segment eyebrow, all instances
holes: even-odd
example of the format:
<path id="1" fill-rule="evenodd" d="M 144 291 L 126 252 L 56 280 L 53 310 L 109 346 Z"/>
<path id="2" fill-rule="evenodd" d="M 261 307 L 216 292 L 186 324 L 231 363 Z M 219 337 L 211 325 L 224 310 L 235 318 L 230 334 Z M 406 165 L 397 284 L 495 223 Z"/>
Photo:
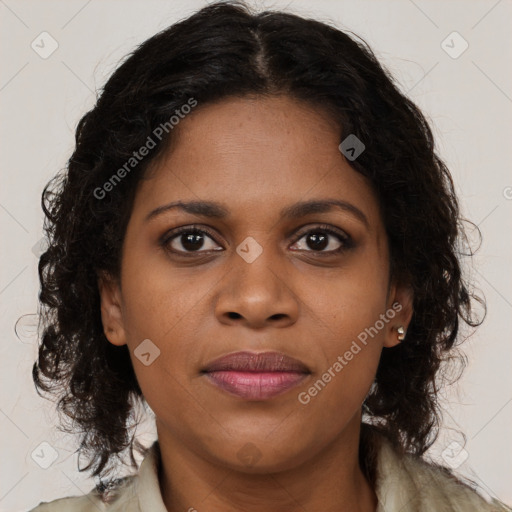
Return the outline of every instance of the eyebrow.
<path id="1" fill-rule="evenodd" d="M 321 200 L 314 200 L 299 202 L 287 207 L 283 208 L 280 213 L 280 217 L 287 219 L 299 218 L 310 214 L 319 213 L 327 213 L 337 208 L 343 211 L 350 213 L 364 224 L 369 229 L 369 222 L 366 216 L 359 208 L 348 202 L 336 199 L 325 199 Z M 229 210 L 219 203 L 208 201 L 175 201 L 157 208 L 153 210 L 147 215 L 145 220 L 148 221 L 165 212 L 175 209 L 179 209 L 188 213 L 202 216 L 210 218 L 225 218 L 229 216 Z"/>

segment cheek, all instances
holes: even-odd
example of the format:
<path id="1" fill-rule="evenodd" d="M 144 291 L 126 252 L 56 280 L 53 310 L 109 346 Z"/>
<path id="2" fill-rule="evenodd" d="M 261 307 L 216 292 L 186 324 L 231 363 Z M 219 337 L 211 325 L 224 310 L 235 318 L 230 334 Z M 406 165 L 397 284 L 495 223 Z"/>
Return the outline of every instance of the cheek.
<path id="1" fill-rule="evenodd" d="M 305 289 L 317 289 L 310 302 L 311 312 L 315 322 L 307 336 L 311 338 L 317 354 L 317 361 L 321 362 L 315 369 L 315 380 L 307 390 L 303 402 L 308 401 L 315 408 L 330 407 L 355 411 L 362 403 L 373 381 L 378 365 L 386 331 L 392 321 L 391 315 L 386 315 L 387 283 L 387 269 L 378 264 L 378 259 L 362 257 L 359 263 L 328 279 L 323 279 L 312 288 L 312 283 L 304 282 Z"/>
<path id="2" fill-rule="evenodd" d="M 386 260 L 377 250 L 364 250 L 354 254 L 339 270 L 330 270 L 326 274 L 307 277 L 301 284 L 302 296 L 306 298 L 307 306 L 311 307 L 324 325 L 335 337 L 339 335 L 341 341 L 356 338 L 364 329 L 373 325 L 385 311 L 387 301 L 388 281 L 388 274 Z"/>
<path id="3" fill-rule="evenodd" d="M 330 436 L 341 430 L 359 410 L 374 381 L 382 349 L 384 331 L 370 331 L 382 311 L 376 303 L 369 304 L 369 297 L 364 297 L 365 301 L 350 301 L 346 296 L 336 311 L 331 313 L 331 317 L 323 319 L 330 324 L 325 324 L 321 335 L 317 335 L 315 344 L 316 360 L 322 363 L 316 365 L 314 374 L 308 385 L 299 391 L 297 398 L 298 405 L 308 417 L 322 418 L 322 422 L 318 426 L 318 436 Z"/>
<path id="4" fill-rule="evenodd" d="M 194 314 L 213 282 L 209 283 L 207 279 L 193 279 L 193 267 L 174 269 L 165 254 L 154 242 L 128 234 L 126 240 L 126 248 L 123 260 L 122 281 L 124 304 L 123 316 L 129 331 L 129 338 L 133 341 L 138 338 L 153 338 L 162 342 L 171 336 L 173 331 L 183 329 L 187 324 L 187 317 Z"/>
<path id="5" fill-rule="evenodd" d="M 196 318 L 200 315 L 208 289 L 208 283 L 197 283 L 179 273 L 171 274 L 168 268 L 156 265 L 141 266 L 131 265 L 128 258 L 123 283 L 124 308 L 123 313 L 127 337 L 127 342 L 137 380 L 149 405 L 158 416 L 165 416 L 169 403 L 173 403 L 173 410 L 185 412 L 191 395 L 188 382 L 192 358 L 197 357 L 197 348 L 194 344 L 197 326 Z M 142 340 L 151 340 L 149 344 L 145 341 L 147 348 L 144 352 L 151 354 L 144 360 L 140 349 Z"/>
<path id="6" fill-rule="evenodd" d="M 338 397 L 355 394 L 362 397 L 373 380 L 382 348 L 387 323 L 379 319 L 385 311 L 385 302 L 369 295 L 360 296 L 350 296 L 347 294 L 339 296 L 335 307 L 324 311 L 324 315 L 318 310 L 318 316 L 323 326 L 321 334 L 316 331 L 315 342 L 319 358 L 322 363 L 316 369 L 320 378 L 325 374 L 325 379 Z"/>

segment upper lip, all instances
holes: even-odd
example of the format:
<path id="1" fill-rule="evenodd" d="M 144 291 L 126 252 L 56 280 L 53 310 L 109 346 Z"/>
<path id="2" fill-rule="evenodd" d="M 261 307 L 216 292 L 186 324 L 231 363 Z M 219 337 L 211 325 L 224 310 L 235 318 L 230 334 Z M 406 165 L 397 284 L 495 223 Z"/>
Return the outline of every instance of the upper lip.
<path id="1" fill-rule="evenodd" d="M 289 372 L 310 373 L 309 368 L 302 362 L 283 353 L 277 352 L 265 352 L 257 353 L 246 351 L 240 351 L 222 356 L 212 361 L 202 370 L 203 372 L 226 371 L 233 370 L 237 371 L 258 372 Z"/>

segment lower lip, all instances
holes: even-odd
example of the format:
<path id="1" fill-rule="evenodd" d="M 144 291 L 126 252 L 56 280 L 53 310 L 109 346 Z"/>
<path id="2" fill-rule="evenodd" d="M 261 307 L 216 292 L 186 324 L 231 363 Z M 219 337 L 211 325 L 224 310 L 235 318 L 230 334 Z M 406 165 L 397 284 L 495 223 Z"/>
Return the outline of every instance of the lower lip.
<path id="1" fill-rule="evenodd" d="M 296 386 L 306 378 L 308 374 L 293 372 L 254 372 L 232 371 L 214 371 L 205 374 L 210 382 L 221 389 L 233 395 L 250 400 L 265 400 L 284 393 L 290 389 Z"/>

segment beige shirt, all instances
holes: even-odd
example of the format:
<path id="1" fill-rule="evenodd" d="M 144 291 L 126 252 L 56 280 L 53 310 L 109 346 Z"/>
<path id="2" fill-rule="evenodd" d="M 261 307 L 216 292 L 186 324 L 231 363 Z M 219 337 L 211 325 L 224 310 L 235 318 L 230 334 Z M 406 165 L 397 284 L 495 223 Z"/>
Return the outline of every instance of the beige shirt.
<path id="1" fill-rule="evenodd" d="M 438 468 L 417 457 L 410 456 L 400 457 L 386 440 L 382 439 L 378 447 L 375 491 L 379 502 L 376 512 L 493 512 L 512 511 L 512 509 L 495 501 L 489 503 L 468 486 L 462 484 Z M 159 454 L 158 441 L 155 441 L 140 465 L 138 474 L 125 478 L 119 487 L 107 493 L 105 500 L 95 489 L 86 495 L 59 499 L 46 503 L 42 503 L 29 512 L 96 512 L 100 511 L 119 512 L 167 512 L 161 496 L 158 477 Z M 192 503 L 188 512 L 201 511 L 208 512 L 204 505 Z"/>

